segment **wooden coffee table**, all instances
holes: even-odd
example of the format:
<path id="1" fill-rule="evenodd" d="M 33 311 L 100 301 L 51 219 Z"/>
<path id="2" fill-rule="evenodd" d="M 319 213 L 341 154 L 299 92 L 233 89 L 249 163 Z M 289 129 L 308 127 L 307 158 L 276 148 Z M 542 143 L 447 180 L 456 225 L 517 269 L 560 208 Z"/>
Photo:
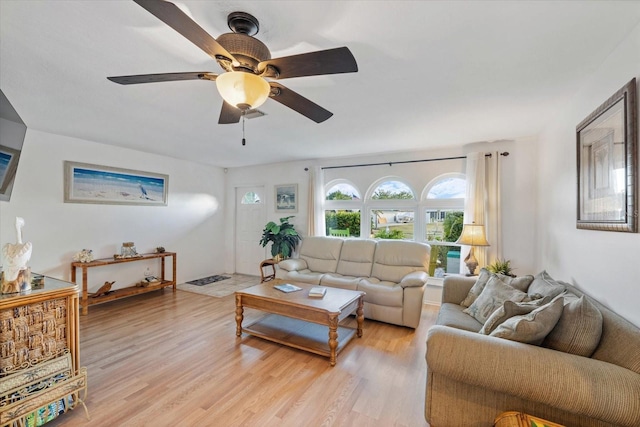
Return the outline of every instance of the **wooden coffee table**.
<path id="1" fill-rule="evenodd" d="M 364 292 L 329 287 L 323 298 L 308 297 L 309 291 L 313 286 L 302 283 L 288 282 L 277 279 L 272 281 L 235 292 L 236 304 L 236 335 L 240 337 L 242 332 L 278 343 L 324 356 L 329 357 L 331 366 L 336 365 L 336 356 L 355 335 L 362 337 L 364 316 L 363 311 L 363 302 Z M 242 326 L 244 307 L 260 310 L 269 314 L 246 326 Z M 275 289 L 274 284 L 290 283 L 302 288 L 302 290 L 288 293 Z M 353 313 L 356 313 L 357 329 L 341 325 L 340 322 Z"/>

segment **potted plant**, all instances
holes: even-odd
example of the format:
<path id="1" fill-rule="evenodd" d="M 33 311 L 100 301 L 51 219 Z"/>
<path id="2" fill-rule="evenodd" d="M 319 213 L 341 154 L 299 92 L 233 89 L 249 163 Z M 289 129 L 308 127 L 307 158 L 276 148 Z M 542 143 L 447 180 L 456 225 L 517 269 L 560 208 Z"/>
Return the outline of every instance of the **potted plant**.
<path id="1" fill-rule="evenodd" d="M 271 242 L 271 253 L 276 261 L 290 257 L 301 238 L 300 236 L 293 226 L 288 220 L 294 216 L 290 216 L 286 217 L 280 218 L 280 224 L 270 221 L 272 222 L 267 223 L 264 229 L 260 244 L 264 247 Z"/>
<path id="2" fill-rule="evenodd" d="M 487 270 L 493 273 L 502 274 L 507 276 L 516 277 L 516 275 L 512 273 L 513 270 L 510 265 L 510 260 L 506 260 L 496 259 L 493 263 L 487 266 Z"/>

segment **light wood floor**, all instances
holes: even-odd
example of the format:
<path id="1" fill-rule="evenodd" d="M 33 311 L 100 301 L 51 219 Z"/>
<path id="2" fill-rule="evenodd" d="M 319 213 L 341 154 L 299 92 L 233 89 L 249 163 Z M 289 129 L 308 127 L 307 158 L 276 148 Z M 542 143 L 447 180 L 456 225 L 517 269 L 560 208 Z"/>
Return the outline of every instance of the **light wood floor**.
<path id="1" fill-rule="evenodd" d="M 424 419 L 425 367 L 425 341 L 427 329 L 435 322 L 438 307 L 424 306 L 420 327 L 414 330 L 365 319 L 364 337 L 352 340 L 338 357 L 336 367 L 329 367 L 328 359 L 249 336 L 235 337 L 234 296 L 217 298 L 167 289 L 94 306 L 80 320 L 80 363 L 88 368 L 88 395 L 86 403 L 92 419 L 88 422 L 83 410 L 78 408 L 53 421 L 50 426 L 390 426 L 424 427 L 428 425 Z M 245 321 L 255 319 L 261 312 L 245 309 Z"/>

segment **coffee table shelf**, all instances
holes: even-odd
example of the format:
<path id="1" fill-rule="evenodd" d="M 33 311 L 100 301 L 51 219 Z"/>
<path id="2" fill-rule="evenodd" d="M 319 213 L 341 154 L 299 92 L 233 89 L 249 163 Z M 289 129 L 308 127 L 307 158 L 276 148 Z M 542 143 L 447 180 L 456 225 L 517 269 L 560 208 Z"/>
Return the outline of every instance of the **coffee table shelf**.
<path id="1" fill-rule="evenodd" d="M 327 357 L 331 357 L 331 350 L 328 343 L 329 336 L 327 326 L 274 314 L 269 314 L 247 326 L 243 327 L 243 332 L 274 342 Z M 345 326 L 338 326 L 337 333 L 338 333 L 336 353 L 337 355 L 356 334 L 357 329 Z"/>

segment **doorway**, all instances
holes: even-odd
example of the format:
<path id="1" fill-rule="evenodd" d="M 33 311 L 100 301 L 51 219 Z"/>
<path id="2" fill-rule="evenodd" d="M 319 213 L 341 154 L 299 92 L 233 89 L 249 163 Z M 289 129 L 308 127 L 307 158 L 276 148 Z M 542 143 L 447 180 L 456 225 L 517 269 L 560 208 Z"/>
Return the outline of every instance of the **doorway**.
<path id="1" fill-rule="evenodd" d="M 235 244 L 235 269 L 236 273 L 256 276 L 259 275 L 259 268 L 260 262 L 266 258 L 266 249 L 262 247 L 259 243 L 266 221 L 265 191 L 263 186 L 256 187 L 236 187 L 236 223 Z"/>

